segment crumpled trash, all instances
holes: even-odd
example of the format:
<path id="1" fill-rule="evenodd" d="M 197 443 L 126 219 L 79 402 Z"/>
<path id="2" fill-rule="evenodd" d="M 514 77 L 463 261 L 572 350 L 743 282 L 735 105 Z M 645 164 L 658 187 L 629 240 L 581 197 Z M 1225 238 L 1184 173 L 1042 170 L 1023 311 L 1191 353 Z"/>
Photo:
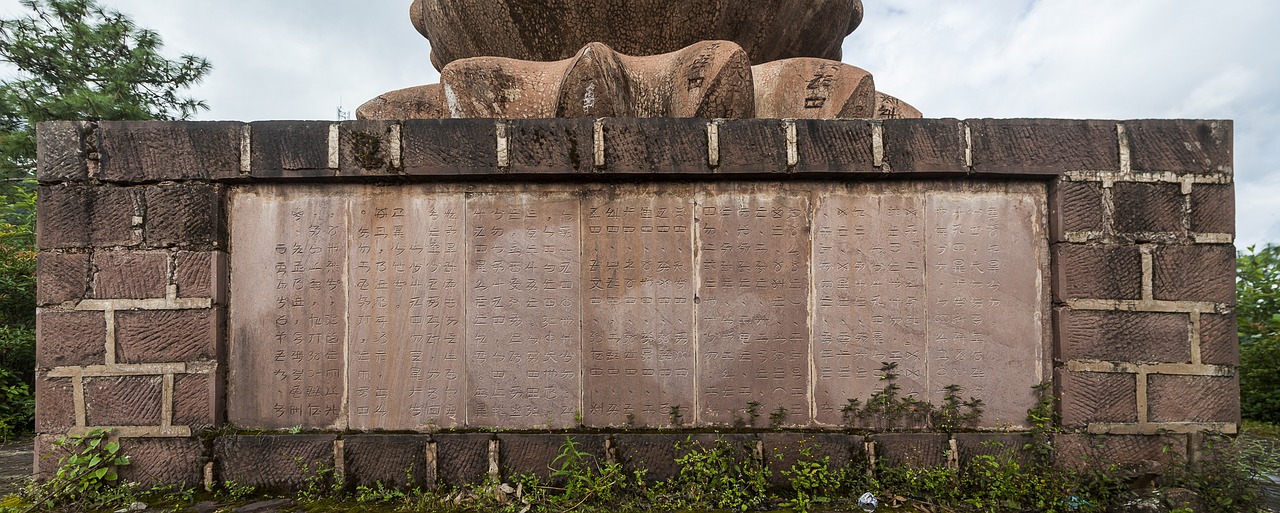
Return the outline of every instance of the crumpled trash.
<path id="1" fill-rule="evenodd" d="M 1062 501 L 1062 504 L 1072 511 L 1076 511 L 1085 508 L 1091 508 L 1095 505 L 1089 501 L 1081 498 L 1075 495 L 1072 495 Z"/>
<path id="2" fill-rule="evenodd" d="M 135 501 L 124 508 L 115 511 L 114 513 L 128 513 L 144 511 L 148 508 L 148 505 L 144 503 Z"/>
<path id="3" fill-rule="evenodd" d="M 867 492 L 859 497 L 858 504 L 861 509 L 867 512 L 874 512 L 878 506 L 878 500 L 872 492 Z"/>

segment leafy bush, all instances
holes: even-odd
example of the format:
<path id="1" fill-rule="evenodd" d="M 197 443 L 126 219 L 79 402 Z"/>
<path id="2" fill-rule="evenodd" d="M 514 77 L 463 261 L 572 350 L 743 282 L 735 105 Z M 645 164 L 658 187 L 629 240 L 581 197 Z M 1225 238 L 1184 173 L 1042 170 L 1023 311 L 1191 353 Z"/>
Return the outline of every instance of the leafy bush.
<path id="1" fill-rule="evenodd" d="M 1280 246 L 1269 244 L 1260 250 L 1253 246 L 1237 255 L 1237 318 L 1241 361 L 1240 374 L 1242 413 L 1245 418 L 1274 423 L 1280 422 Z"/>
<path id="2" fill-rule="evenodd" d="M 30 384 L 34 380 L 36 258 L 33 229 L 35 194 L 24 184 L 8 184 L 6 194 L 0 195 L 6 201 L 0 204 L 0 441 L 32 430 L 34 416 L 34 402 Z"/>

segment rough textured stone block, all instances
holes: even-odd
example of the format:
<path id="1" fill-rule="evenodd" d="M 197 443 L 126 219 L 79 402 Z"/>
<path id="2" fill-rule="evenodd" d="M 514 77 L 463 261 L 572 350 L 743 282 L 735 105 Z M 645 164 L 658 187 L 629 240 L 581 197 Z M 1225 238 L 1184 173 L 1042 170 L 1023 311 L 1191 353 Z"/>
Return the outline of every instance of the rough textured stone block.
<path id="1" fill-rule="evenodd" d="M 99 299 L 140 299 L 165 297 L 168 280 L 168 253 L 161 251 L 101 251 L 94 253 L 92 260 L 93 274 L 92 289 L 93 297 Z"/>
<path id="2" fill-rule="evenodd" d="M 1148 233 L 1152 232 L 1183 233 L 1183 216 L 1184 200 L 1179 184 L 1118 182 L 1113 187 L 1114 221 L 1115 231 L 1122 233 Z"/>
<path id="3" fill-rule="evenodd" d="M 1119 170 L 1119 147 L 1115 122 L 1095 120 L 1017 119 L 979 119 L 965 121 L 971 130 L 973 171 L 978 173 L 1057 174 L 1067 171 L 1090 170 Z"/>
<path id="4" fill-rule="evenodd" d="M 140 483 L 145 487 L 163 485 L 183 485 L 189 487 L 201 486 L 203 482 L 203 470 L 206 460 L 204 443 L 198 438 L 121 438 L 120 443 L 120 450 L 130 458 L 130 465 L 120 467 L 119 471 L 121 480 Z"/>
<path id="5" fill-rule="evenodd" d="M 1033 442 L 1033 436 L 1025 434 L 1003 433 L 957 433 L 952 436 L 956 441 L 960 465 L 962 469 L 971 465 L 975 457 L 982 456 L 989 456 L 994 457 L 999 461 L 1003 461 L 1007 458 L 1025 467 L 1033 463 L 1034 459 L 1034 453 L 1025 447 Z"/>
<path id="6" fill-rule="evenodd" d="M 1233 185 L 1195 184 L 1192 189 L 1190 197 L 1190 231 L 1197 233 L 1220 233 L 1235 234 L 1235 218 L 1236 210 L 1234 189 Z"/>
<path id="7" fill-rule="evenodd" d="M 64 185 L 60 186 L 44 186 L 39 188 L 37 200 L 37 240 L 39 249 L 69 248 L 99 246 L 133 245 L 140 241 L 133 227 L 134 214 L 140 211 L 140 189 L 125 188 L 110 186 L 92 186 Z"/>
<path id="8" fill-rule="evenodd" d="M 72 453 L 63 446 L 53 444 L 65 436 L 60 434 L 37 434 L 34 443 L 34 454 L 33 469 L 37 480 L 45 481 L 54 476 L 59 466 L 59 460 Z"/>
<path id="9" fill-rule="evenodd" d="M 1189 331 L 1190 321 L 1188 314 L 1174 313 L 1104 311 L 1082 311 L 1059 308 L 1055 312 L 1058 358 L 1065 360 L 1101 360 L 1105 361 L 1191 363 L 1190 335 Z"/>
<path id="10" fill-rule="evenodd" d="M 761 433 L 760 438 L 763 445 L 763 454 L 765 462 L 772 471 L 769 478 L 770 487 L 783 488 L 789 485 L 788 476 L 781 472 L 791 470 L 798 462 L 820 462 L 827 457 L 827 468 L 834 472 L 852 465 L 856 462 L 865 464 L 864 437 L 856 435 L 813 433 Z M 858 468 L 859 472 L 866 469 Z"/>
<path id="11" fill-rule="evenodd" d="M 1109 423 L 1134 422 L 1138 421 L 1137 406 L 1136 374 L 1073 372 L 1057 368 L 1055 382 L 1057 390 L 1062 425 L 1070 427 L 1078 427 L 1093 423 Z"/>
<path id="12" fill-rule="evenodd" d="M 687 119 L 655 118 L 651 119 L 606 119 L 602 128 L 605 145 L 605 162 L 609 171 L 615 173 L 705 173 L 709 171 L 707 126 L 705 120 Z M 720 125 L 720 148 L 728 144 L 723 136 L 725 127 Z"/>
<path id="13" fill-rule="evenodd" d="M 1148 376 L 1148 398 L 1149 420 L 1153 422 L 1215 422 L 1238 423 L 1240 419 L 1239 377 L 1163 375 L 1153 374 Z"/>
<path id="14" fill-rule="evenodd" d="M 877 467 L 931 468 L 946 465 L 949 448 L 949 436 L 945 434 L 921 433 L 891 433 L 870 435 L 870 439 L 876 444 Z"/>
<path id="15" fill-rule="evenodd" d="M 866 120 L 802 120 L 796 120 L 798 163 L 794 172 L 836 173 L 879 172 L 874 164 L 872 144 L 873 140 L 871 124 Z"/>
<path id="16" fill-rule="evenodd" d="M 144 229 L 146 244 L 153 246 L 179 245 L 200 247 L 224 245 L 225 231 L 222 213 L 223 198 L 221 186 L 207 184 L 189 183 L 185 184 L 147 187 L 145 191 L 146 211 Z"/>
<path id="17" fill-rule="evenodd" d="M 1233 122 L 1228 120 L 1133 120 L 1124 122 L 1129 143 L 1133 171 L 1160 171 L 1210 173 L 1231 173 L 1233 158 Z"/>
<path id="18" fill-rule="evenodd" d="M 398 123 L 393 121 L 358 120 L 342 122 L 339 126 L 338 156 L 339 160 L 339 175 L 352 176 L 373 176 L 397 174 L 401 168 L 398 164 L 400 143 L 398 132 L 394 130 Z"/>
<path id="19" fill-rule="evenodd" d="M 90 148 L 85 139 L 92 133 L 93 124 L 83 121 L 49 121 L 36 124 L 37 158 L 37 178 L 42 182 L 50 182 L 68 180 L 84 180 L 88 177 L 87 162 L 87 154 Z"/>
<path id="20" fill-rule="evenodd" d="M 40 308 L 37 312 L 37 340 L 36 353 L 37 367 L 44 369 L 61 366 L 105 365 L 106 324 L 104 314 L 98 311 L 57 311 Z"/>
<path id="21" fill-rule="evenodd" d="M 497 171 L 496 119 L 461 119 L 457 120 L 406 120 L 402 127 L 404 173 L 411 175 L 434 175 L 489 174 Z"/>
<path id="22" fill-rule="evenodd" d="M 188 426 L 195 430 L 207 429 L 220 426 L 224 418 L 222 381 L 220 372 L 210 374 L 178 374 L 174 376 L 173 425 Z"/>
<path id="23" fill-rule="evenodd" d="M 179 251 L 175 255 L 175 262 L 174 281 L 176 285 L 178 298 L 209 298 L 213 300 L 213 304 L 220 305 L 224 303 L 226 295 L 226 254 L 220 251 L 204 252 Z"/>
<path id="24" fill-rule="evenodd" d="M 1200 342 L 1201 362 L 1208 364 L 1225 365 L 1234 366 L 1239 364 L 1240 357 L 1239 352 L 1240 347 L 1238 329 L 1235 311 L 1233 310 L 1226 314 L 1200 314 Z"/>
<path id="25" fill-rule="evenodd" d="M 162 376 L 151 376 L 97 377 L 84 378 L 86 419 L 89 426 L 152 426 L 160 424 L 162 411 Z"/>
<path id="26" fill-rule="evenodd" d="M 555 174 L 592 172 L 594 156 L 594 121 L 588 118 L 572 119 L 557 118 L 536 121 L 516 120 L 510 121 L 506 129 L 509 140 L 510 173 L 546 173 Z"/>
<path id="27" fill-rule="evenodd" d="M 40 433 L 59 433 L 64 432 L 75 425 L 76 421 L 73 394 L 73 385 L 70 378 L 49 378 L 42 372 L 36 376 L 34 393 L 36 400 L 35 423 L 35 432 Z"/>
<path id="28" fill-rule="evenodd" d="M 1066 240 L 1066 234 L 1070 232 L 1099 232 L 1104 230 L 1104 217 L 1103 192 L 1100 182 L 1080 182 L 1056 180 L 1050 190 L 1050 227 L 1053 241 L 1058 242 Z"/>
<path id="29" fill-rule="evenodd" d="M 86 253 L 66 253 L 40 252 L 37 257 L 37 305 L 44 306 L 57 304 L 67 301 L 74 301 L 82 299 L 87 295 L 90 276 L 90 255 Z"/>
<path id="30" fill-rule="evenodd" d="M 1228 245 L 1196 245 L 1192 246 L 1160 246 L 1153 251 L 1153 297 L 1158 300 L 1221 302 L 1235 304 L 1235 277 L 1236 259 L 1234 246 Z"/>
<path id="31" fill-rule="evenodd" d="M 214 454 L 220 466 L 222 482 L 253 486 L 263 491 L 281 491 L 291 493 L 305 485 L 308 479 L 319 476 L 321 485 L 326 486 L 331 482 L 334 465 L 334 442 L 337 436 L 329 434 L 292 434 L 288 435 L 235 435 L 219 437 L 214 443 Z"/>
<path id="32" fill-rule="evenodd" d="M 251 123 L 251 176 L 262 178 L 287 177 L 313 177 L 334 176 L 338 170 L 329 167 L 329 138 L 331 122 L 315 121 L 265 121 Z"/>
<path id="33" fill-rule="evenodd" d="M 489 468 L 489 442 L 494 436 L 486 433 L 467 433 L 465 434 L 437 434 L 432 437 L 437 442 L 438 466 L 438 486 L 456 486 L 485 481 Z"/>
<path id="34" fill-rule="evenodd" d="M 576 451 L 590 453 L 601 466 L 606 462 L 605 452 L 607 435 L 601 434 L 574 434 L 570 435 L 552 434 L 499 434 L 501 471 L 504 480 L 509 481 L 522 474 L 536 474 L 543 482 L 556 486 L 563 486 L 563 479 L 551 479 L 552 471 L 561 467 L 563 463 L 554 461 L 559 454 L 567 439 L 571 439 L 577 444 Z"/>
<path id="35" fill-rule="evenodd" d="M 1061 468 L 1075 470 L 1087 468 L 1106 468 L 1109 464 L 1131 465 L 1150 461 L 1162 466 L 1181 462 L 1186 455 L 1187 439 L 1185 435 L 1098 435 L 1061 433 L 1053 435 L 1053 444 L 1055 448 L 1055 465 Z"/>
<path id="36" fill-rule="evenodd" d="M 965 158 L 966 145 L 962 127 L 957 119 L 899 119 L 901 120 L 883 120 L 884 161 L 891 170 L 897 172 L 964 172 L 968 170 Z"/>
<path id="37" fill-rule="evenodd" d="M 749 456 L 757 439 L 755 435 L 743 434 L 715 434 L 711 433 L 689 434 L 659 434 L 619 433 L 614 436 L 620 461 L 628 472 L 642 469 L 647 470 L 646 478 L 655 480 L 668 479 L 678 475 L 679 467 L 676 463 L 676 459 L 688 453 L 690 449 L 711 450 L 715 448 L 718 440 L 723 440 L 735 458 L 744 458 Z"/>
<path id="38" fill-rule="evenodd" d="M 749 119 L 745 120 L 725 120 L 720 126 L 718 131 L 720 144 L 718 173 L 783 173 L 788 171 L 786 133 L 780 120 L 772 119 Z"/>
<path id="39" fill-rule="evenodd" d="M 197 179 L 222 179 L 238 177 L 240 169 L 242 122 L 129 121 L 98 122 L 100 139 L 101 165 L 100 176 L 103 180 L 133 182 Z"/>
<path id="40" fill-rule="evenodd" d="M 1058 301 L 1077 298 L 1116 299 L 1140 299 L 1142 287 L 1142 264 L 1140 251 L 1137 246 L 1102 245 L 1092 246 L 1065 244 L 1055 244 L 1053 250 L 1054 299 Z"/>
<path id="41" fill-rule="evenodd" d="M 220 354 L 219 348 L 222 337 L 222 316 L 220 311 L 215 309 L 194 310 L 144 310 L 115 312 L 117 355 L 117 360 L 124 363 L 188 362 L 202 360 L 216 360 Z"/>
<path id="42" fill-rule="evenodd" d="M 344 460 L 347 487 L 374 486 L 378 483 L 402 489 L 431 484 L 424 482 L 430 473 L 427 468 L 426 449 L 431 437 L 427 435 L 400 434 L 388 435 L 375 434 L 347 436 L 343 440 Z"/>

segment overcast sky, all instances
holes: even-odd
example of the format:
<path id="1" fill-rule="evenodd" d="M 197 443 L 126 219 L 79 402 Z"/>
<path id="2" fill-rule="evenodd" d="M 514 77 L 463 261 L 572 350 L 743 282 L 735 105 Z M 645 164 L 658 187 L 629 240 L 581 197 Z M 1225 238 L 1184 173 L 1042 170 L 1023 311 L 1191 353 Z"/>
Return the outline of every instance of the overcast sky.
<path id="1" fill-rule="evenodd" d="M 1179 118 L 1234 119 L 1239 247 L 1266 242 L 1280 242 L 1280 28 L 1280 0 L 864 0 L 866 15 L 862 26 L 844 42 L 845 61 L 871 71 L 879 89 L 908 101 L 930 117 Z M 382 92 L 439 80 L 428 60 L 429 44 L 412 27 L 406 14 L 411 0 L 103 0 L 164 37 L 167 56 L 190 53 L 210 58 L 215 70 L 191 94 L 212 106 L 196 120 L 335 119 L 339 106 L 349 111 Z M 21 11 L 16 0 L 0 0 L 0 14 L 8 18 Z"/>

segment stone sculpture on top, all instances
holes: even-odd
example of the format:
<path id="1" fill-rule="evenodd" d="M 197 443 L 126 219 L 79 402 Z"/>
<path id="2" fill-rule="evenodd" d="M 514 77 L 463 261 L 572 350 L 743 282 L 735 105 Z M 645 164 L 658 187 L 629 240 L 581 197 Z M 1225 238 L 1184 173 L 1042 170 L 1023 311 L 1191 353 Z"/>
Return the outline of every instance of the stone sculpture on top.
<path id="1" fill-rule="evenodd" d="M 870 73 L 840 61 L 842 40 L 862 23 L 862 0 L 414 0 L 410 14 L 415 28 L 432 43 L 431 62 L 441 73 L 440 83 L 388 92 L 363 104 L 356 112 L 360 119 L 614 117 L 788 118 L 920 118 L 919 110 L 876 90 Z"/>

